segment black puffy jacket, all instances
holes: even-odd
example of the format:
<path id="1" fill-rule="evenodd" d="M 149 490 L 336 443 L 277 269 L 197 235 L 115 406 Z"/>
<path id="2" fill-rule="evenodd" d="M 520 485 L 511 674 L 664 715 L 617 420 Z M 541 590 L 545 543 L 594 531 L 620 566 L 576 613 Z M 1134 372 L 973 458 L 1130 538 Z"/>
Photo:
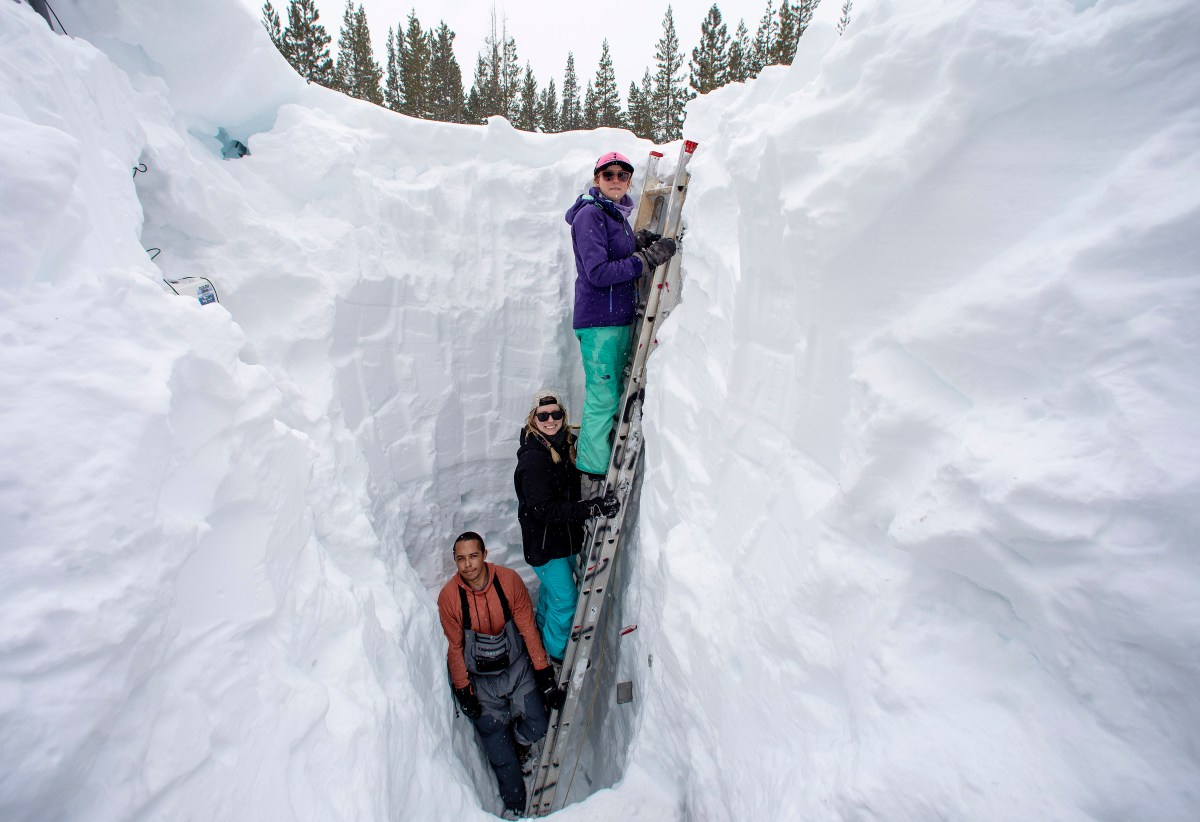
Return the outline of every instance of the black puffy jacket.
<path id="1" fill-rule="evenodd" d="M 560 450 L 560 462 L 555 465 L 547 445 L 540 439 L 522 428 L 514 481 L 518 504 L 518 517 L 522 533 L 525 561 L 532 566 L 540 566 L 553 559 L 572 556 L 582 549 L 587 509 L 580 501 L 580 473 L 568 457 L 569 448 L 577 438 L 568 432 L 565 446 Z"/>

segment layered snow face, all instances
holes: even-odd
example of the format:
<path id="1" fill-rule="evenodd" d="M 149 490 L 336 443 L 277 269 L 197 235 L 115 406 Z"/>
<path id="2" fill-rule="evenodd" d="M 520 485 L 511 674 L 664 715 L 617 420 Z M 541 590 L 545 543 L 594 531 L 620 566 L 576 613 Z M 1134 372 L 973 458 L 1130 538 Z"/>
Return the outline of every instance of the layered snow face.
<path id="1" fill-rule="evenodd" d="M 688 208 L 684 293 L 651 364 L 638 563 L 626 602 L 637 728 L 624 782 L 563 813 L 567 819 L 1194 818 L 1197 813 L 1196 596 L 1197 398 L 1198 12 L 1184 3 L 975 3 L 958 8 L 864 2 L 840 40 L 823 8 L 794 65 L 693 103 L 688 135 L 701 141 Z M 485 763 L 450 707 L 432 591 L 449 575 L 448 541 L 465 527 L 484 531 L 496 559 L 522 569 L 511 486 L 517 431 L 534 388 L 556 384 L 582 400 L 570 323 L 571 248 L 561 217 L 602 149 L 643 157 L 649 147 L 620 132 L 525 136 L 498 120 L 483 128 L 417 123 L 297 81 L 240 4 L 130 4 L 57 8 L 74 39 L 54 36 L 26 7 L 0 3 L 0 357 L 0 541 L 7 572 L 0 588 L 0 816 L 7 818 L 468 819 L 498 808 Z M 167 292 L 159 277 L 210 276 L 222 303 L 207 307 Z M 250 144 L 249 158 L 221 161 L 217 127 Z"/>
<path id="2" fill-rule="evenodd" d="M 662 632 L 647 641 L 656 674 L 633 762 L 653 774 L 683 773 L 678 800 L 689 818 L 1190 819 L 1198 812 L 1197 604 L 1196 513 L 1200 457 L 1198 334 L 1200 55 L 1197 11 L 1182 4 L 1104 4 L 1076 11 L 1068 4 L 978 3 L 953 11 L 883 3 L 861 11 L 848 38 L 825 51 L 830 32 L 813 30 L 795 67 L 692 105 L 689 130 L 707 149 L 696 160 L 683 300 L 651 369 L 642 570 Z"/>
<path id="3" fill-rule="evenodd" d="M 430 266 L 415 262 L 422 238 L 380 245 L 370 233 L 383 218 L 360 216 L 389 197 L 370 199 L 379 165 L 347 151 L 365 130 L 380 146 L 395 136 L 398 119 L 345 100 L 238 57 L 238 26 L 260 38 L 256 22 L 235 9 L 218 9 L 189 24 L 209 49 L 202 60 L 184 49 L 175 63 L 153 38 L 166 21 L 156 13 L 93 21 L 71 7 L 59 10 L 67 29 L 105 46 L 55 36 L 24 6 L 0 7 L 3 72 L 3 368 L 0 518 L 7 572 L 3 588 L 0 815 L 6 818 L 389 819 L 408 810 L 469 819 L 493 804 L 486 768 L 449 704 L 441 633 L 426 585 L 404 557 L 407 546 L 440 574 L 451 514 L 444 514 L 436 543 L 408 536 L 404 521 L 386 526 L 372 517 L 395 478 L 372 476 L 376 456 L 355 435 L 366 413 L 381 414 L 386 403 L 355 380 L 365 354 L 345 336 L 369 332 L 366 318 L 383 299 L 369 289 L 394 265 L 433 278 Z M 311 104 L 278 114 L 280 135 L 294 123 L 296 148 L 274 157 L 268 135 L 242 163 L 222 162 L 214 133 L 219 124 L 246 140 L 255 121 L 275 122 L 274 95 L 254 96 L 255 81 Z M 219 81 L 203 102 L 179 96 L 170 83 L 188 73 L 243 77 L 235 106 Z M 207 307 L 168 292 L 160 277 L 211 276 L 223 304 Z M 404 326 L 432 351 L 438 349 L 437 309 L 422 315 L 411 303 Z M 435 410 L 459 393 L 447 369 L 427 395 Z M 395 427 L 387 444 L 414 442 L 435 425 L 431 411 L 421 431 Z M 435 492 L 432 466 L 420 496 L 426 518 Z M 413 356 L 425 373 L 450 367 Z M 467 195 L 444 195 L 465 213 Z M 163 249 L 152 266 L 144 247 Z M 482 143 L 483 130 L 459 129 Z M 457 286 L 463 296 L 491 293 Z M 399 338 L 378 345 L 397 351 Z"/>

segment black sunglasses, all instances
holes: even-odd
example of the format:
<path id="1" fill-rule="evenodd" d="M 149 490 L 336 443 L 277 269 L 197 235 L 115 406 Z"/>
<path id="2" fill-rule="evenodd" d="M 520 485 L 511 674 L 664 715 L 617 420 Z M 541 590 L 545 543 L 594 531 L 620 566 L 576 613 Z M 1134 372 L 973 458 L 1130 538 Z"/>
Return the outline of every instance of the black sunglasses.
<path id="1" fill-rule="evenodd" d="M 630 172 L 622 170 L 618 171 L 605 170 L 600 173 L 604 180 L 609 181 L 616 179 L 623 182 L 629 180 L 632 175 Z"/>
<path id="2" fill-rule="evenodd" d="M 535 415 L 538 421 L 545 422 L 550 419 L 559 420 L 563 419 L 564 413 L 560 408 L 558 410 L 546 412 L 537 412 Z"/>

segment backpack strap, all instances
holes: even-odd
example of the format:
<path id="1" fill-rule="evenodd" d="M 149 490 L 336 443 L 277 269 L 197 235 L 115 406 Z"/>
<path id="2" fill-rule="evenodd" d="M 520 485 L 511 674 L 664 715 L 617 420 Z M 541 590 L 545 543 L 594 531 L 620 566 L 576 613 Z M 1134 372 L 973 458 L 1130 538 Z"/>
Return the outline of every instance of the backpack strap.
<path id="1" fill-rule="evenodd" d="M 498 573 L 493 579 L 493 583 L 495 587 L 497 595 L 500 601 L 504 617 L 506 623 L 512 620 L 512 613 L 506 596 L 499 580 Z"/>
<path id="2" fill-rule="evenodd" d="M 492 582 L 501 605 L 505 623 L 512 621 L 512 614 L 510 606 L 502 586 L 501 586 L 498 575 L 494 575 Z M 462 615 L 462 626 L 464 630 L 471 630 L 471 624 L 468 600 L 466 591 L 462 586 L 458 586 Z"/>
<path id="3" fill-rule="evenodd" d="M 464 630 L 471 630 L 471 624 L 469 608 L 467 596 L 465 589 L 460 585 L 458 588 L 462 612 L 462 626 Z"/>

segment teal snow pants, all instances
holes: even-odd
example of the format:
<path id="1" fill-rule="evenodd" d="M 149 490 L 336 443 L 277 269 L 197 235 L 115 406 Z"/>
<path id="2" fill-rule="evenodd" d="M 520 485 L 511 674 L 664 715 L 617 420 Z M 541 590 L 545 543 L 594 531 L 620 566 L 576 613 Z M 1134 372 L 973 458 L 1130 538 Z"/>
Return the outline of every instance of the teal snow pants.
<path id="1" fill-rule="evenodd" d="M 629 356 L 631 345 L 630 325 L 620 326 L 577 329 L 575 333 L 580 343 L 585 379 L 585 398 L 580 425 L 576 464 L 580 471 L 592 474 L 607 474 L 612 445 L 609 438 L 622 393 L 622 375 Z"/>
<path id="2" fill-rule="evenodd" d="M 532 568 L 540 583 L 535 619 L 547 654 L 557 660 L 562 660 L 574 617 L 578 592 L 572 570 L 577 558 L 573 557 L 552 559 L 543 565 Z"/>

